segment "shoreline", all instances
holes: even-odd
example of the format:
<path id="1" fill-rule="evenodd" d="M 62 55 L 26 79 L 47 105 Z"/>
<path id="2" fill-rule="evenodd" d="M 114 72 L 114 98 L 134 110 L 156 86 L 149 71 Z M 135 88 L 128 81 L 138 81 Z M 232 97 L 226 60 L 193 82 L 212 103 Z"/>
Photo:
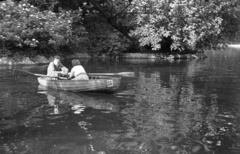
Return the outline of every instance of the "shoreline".
<path id="1" fill-rule="evenodd" d="M 109 59 L 200 59 L 207 58 L 207 57 L 204 53 L 188 54 L 169 54 L 151 53 L 126 53 L 119 56 L 111 57 L 110 57 L 103 55 L 96 58 L 102 59 L 106 58 Z M 5 57 L 1 57 L 0 60 L 0 65 L 29 65 L 44 64 L 48 63 L 52 61 L 53 57 L 47 58 L 43 56 L 37 55 L 37 56 L 33 58 L 25 57 L 11 58 Z M 70 56 L 66 56 L 65 60 L 66 59 L 79 58 L 87 58 L 89 59 L 94 58 L 96 57 L 91 57 L 91 56 L 85 53 L 77 53 Z"/>

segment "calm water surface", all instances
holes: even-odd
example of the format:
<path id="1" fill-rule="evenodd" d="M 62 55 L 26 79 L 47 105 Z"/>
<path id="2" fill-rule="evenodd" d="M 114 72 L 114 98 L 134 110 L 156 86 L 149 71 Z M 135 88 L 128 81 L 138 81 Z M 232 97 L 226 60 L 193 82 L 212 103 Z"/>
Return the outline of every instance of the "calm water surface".
<path id="1" fill-rule="evenodd" d="M 38 85 L 36 77 L 25 73 L 17 72 L 13 74 L 11 66 L 0 66 L 0 154 L 7 154 L 121 154 L 240 154 L 240 148 L 240 68 L 240 51 L 230 49 L 223 51 L 207 52 L 208 58 L 203 60 L 154 60 L 138 59 L 113 61 L 95 60 L 81 60 L 87 72 L 119 72 L 132 71 L 136 73 L 136 78 L 122 78 L 120 89 L 114 94 L 92 93 L 75 93 L 46 89 Z M 46 74 L 47 64 L 37 66 L 15 66 L 19 69 L 23 69 L 35 73 Z M 70 69 L 70 59 L 63 62 Z M 81 108 L 76 109 L 77 104 Z"/>

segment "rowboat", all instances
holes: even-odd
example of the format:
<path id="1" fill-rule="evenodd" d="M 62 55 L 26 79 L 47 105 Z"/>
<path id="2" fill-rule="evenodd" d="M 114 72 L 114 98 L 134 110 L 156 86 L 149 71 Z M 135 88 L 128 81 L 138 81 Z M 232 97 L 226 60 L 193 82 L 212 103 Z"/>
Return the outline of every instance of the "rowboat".
<path id="1" fill-rule="evenodd" d="M 89 76 L 89 80 L 60 80 L 56 78 L 42 77 L 44 76 L 40 77 L 37 78 L 40 85 L 44 86 L 45 87 L 60 90 L 77 92 L 96 91 L 113 92 L 117 90 L 119 88 L 121 80 L 121 76 L 100 76 L 92 75 L 94 76 Z"/>

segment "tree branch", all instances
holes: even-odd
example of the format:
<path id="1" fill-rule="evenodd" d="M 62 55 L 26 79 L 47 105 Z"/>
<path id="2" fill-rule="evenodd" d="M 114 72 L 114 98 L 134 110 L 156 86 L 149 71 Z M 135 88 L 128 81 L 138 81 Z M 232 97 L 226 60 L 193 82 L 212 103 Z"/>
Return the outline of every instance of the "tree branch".
<path id="1" fill-rule="evenodd" d="M 130 36 L 126 27 L 122 26 L 117 23 L 117 19 L 116 17 L 118 16 L 114 16 L 107 14 L 103 7 L 95 0 L 89 0 L 89 3 L 90 1 L 103 16 L 108 22 L 111 26 L 123 34 L 126 38 L 135 43 L 135 39 Z"/>

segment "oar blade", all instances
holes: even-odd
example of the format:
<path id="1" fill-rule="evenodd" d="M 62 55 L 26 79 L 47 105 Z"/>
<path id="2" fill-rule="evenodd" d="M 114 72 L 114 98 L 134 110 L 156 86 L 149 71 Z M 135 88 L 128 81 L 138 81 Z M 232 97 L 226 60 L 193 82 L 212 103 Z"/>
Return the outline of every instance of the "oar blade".
<path id="1" fill-rule="evenodd" d="M 118 74 L 118 75 L 126 77 L 135 77 L 135 73 L 133 72 L 121 72 L 116 74 Z"/>
<path id="2" fill-rule="evenodd" d="M 110 76 L 114 76 L 115 75 L 116 76 L 117 75 L 125 77 L 135 77 L 135 73 L 133 72 L 120 72 L 118 73 L 86 73 L 89 75 L 95 75 Z"/>

